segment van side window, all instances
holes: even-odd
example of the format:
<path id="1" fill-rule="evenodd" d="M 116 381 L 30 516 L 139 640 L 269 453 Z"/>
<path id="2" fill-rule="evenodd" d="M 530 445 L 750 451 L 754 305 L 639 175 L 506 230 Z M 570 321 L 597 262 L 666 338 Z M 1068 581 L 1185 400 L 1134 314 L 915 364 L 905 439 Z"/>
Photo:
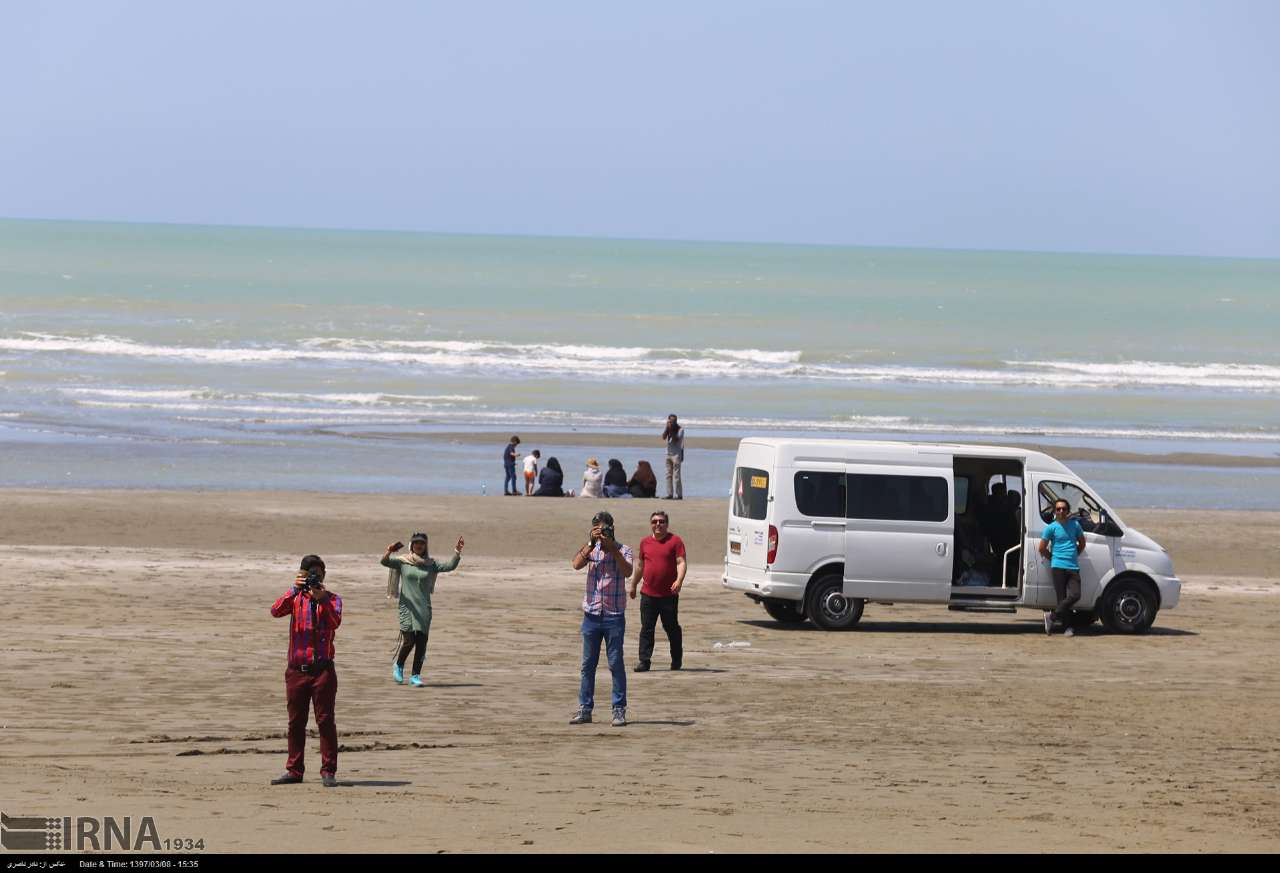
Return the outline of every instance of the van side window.
<path id="1" fill-rule="evenodd" d="M 1042 520 L 1047 524 L 1053 520 L 1053 504 L 1060 499 L 1067 500 L 1069 507 L 1069 516 L 1080 522 L 1082 529 L 1088 532 L 1096 529 L 1101 522 L 1101 506 L 1088 494 L 1075 484 L 1055 481 L 1041 481 L 1039 489 L 1039 512 Z"/>
<path id="2" fill-rule="evenodd" d="M 843 473 L 814 471 L 800 471 L 794 475 L 794 490 L 797 508 L 804 516 L 845 518 L 845 477 Z"/>
<path id="3" fill-rule="evenodd" d="M 769 482 L 768 472 L 758 469 L 741 467 L 736 469 L 733 499 L 733 516 L 755 520 L 766 519 Z"/>
<path id="4" fill-rule="evenodd" d="M 847 518 L 941 522 L 949 518 L 947 479 L 939 477 L 859 474 L 847 475 L 848 504 Z"/>

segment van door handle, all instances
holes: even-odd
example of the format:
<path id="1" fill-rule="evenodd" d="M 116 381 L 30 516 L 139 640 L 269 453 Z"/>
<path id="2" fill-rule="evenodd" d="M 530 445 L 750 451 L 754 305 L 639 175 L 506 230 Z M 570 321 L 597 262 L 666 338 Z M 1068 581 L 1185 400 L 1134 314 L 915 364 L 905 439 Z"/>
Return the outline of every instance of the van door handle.
<path id="1" fill-rule="evenodd" d="M 946 543 L 939 543 L 936 548 L 936 551 L 939 556 L 944 556 L 947 554 L 948 548 Z"/>

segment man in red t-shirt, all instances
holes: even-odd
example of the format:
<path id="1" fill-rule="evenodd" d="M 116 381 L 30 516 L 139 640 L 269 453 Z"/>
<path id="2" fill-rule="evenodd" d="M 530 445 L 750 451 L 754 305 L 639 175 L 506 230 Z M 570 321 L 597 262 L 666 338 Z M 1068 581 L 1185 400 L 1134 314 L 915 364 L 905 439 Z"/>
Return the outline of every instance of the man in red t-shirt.
<path id="1" fill-rule="evenodd" d="M 680 670 L 682 666 L 682 631 L 678 623 L 678 598 L 686 573 L 686 549 L 682 539 L 669 531 L 669 520 L 666 512 L 656 511 L 650 517 L 652 535 L 643 539 L 635 553 L 634 573 L 628 586 L 628 594 L 633 600 L 636 596 L 638 583 L 642 579 L 640 613 L 639 660 L 634 672 L 648 672 L 654 646 L 656 625 L 659 618 L 671 645 L 671 670 Z"/>

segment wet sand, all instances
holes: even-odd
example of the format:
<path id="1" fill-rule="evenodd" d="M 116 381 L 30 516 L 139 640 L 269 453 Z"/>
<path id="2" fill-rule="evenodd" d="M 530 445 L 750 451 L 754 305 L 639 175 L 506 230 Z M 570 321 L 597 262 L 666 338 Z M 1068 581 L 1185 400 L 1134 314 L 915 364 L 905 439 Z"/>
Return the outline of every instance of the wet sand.
<path id="1" fill-rule="evenodd" d="M 1186 584 L 1180 607 L 1160 614 L 1150 635 L 1129 639 L 1094 629 L 1071 639 L 1044 636 L 1037 614 L 961 614 L 930 606 L 870 606 L 858 630 L 835 634 L 776 625 L 755 604 L 720 587 L 724 501 L 610 501 L 623 541 L 636 541 L 649 510 L 662 505 L 690 546 L 691 572 L 681 603 L 687 670 L 667 672 L 662 631 L 653 673 L 628 675 L 632 724 L 568 726 L 576 702 L 581 578 L 567 564 L 599 500 L 167 492 L 55 492 L 1 491 L 0 572 L 7 597 L 0 688 L 0 799 L 7 814 L 154 816 L 161 837 L 203 837 L 209 851 L 362 851 L 1280 851 L 1280 678 L 1280 578 L 1273 535 L 1280 513 L 1124 512 L 1123 517 L 1168 547 Z M 288 622 L 270 618 L 267 607 L 287 588 L 301 553 L 322 553 L 347 612 L 338 638 L 340 788 L 318 785 L 318 741 L 309 740 L 306 784 L 271 788 L 284 763 L 284 663 Z M 388 675 L 397 622 L 376 557 L 387 542 L 427 528 L 442 553 L 459 533 L 469 542 L 460 569 L 439 580 L 424 689 L 395 686 Z M 638 611 L 628 614 L 627 662 L 635 662 Z M 606 700 L 610 676 L 601 666 L 596 694 Z"/>

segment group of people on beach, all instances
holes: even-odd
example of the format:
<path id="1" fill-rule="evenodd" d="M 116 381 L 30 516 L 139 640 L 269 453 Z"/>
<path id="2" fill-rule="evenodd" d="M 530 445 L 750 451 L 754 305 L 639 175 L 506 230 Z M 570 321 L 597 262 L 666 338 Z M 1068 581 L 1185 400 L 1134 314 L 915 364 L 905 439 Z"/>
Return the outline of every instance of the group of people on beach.
<path id="1" fill-rule="evenodd" d="M 540 450 L 536 448 L 524 456 L 519 452 L 520 436 L 513 435 L 503 451 L 504 477 L 504 496 L 534 496 L 547 497 L 576 496 L 594 498 L 657 498 L 658 479 L 648 460 L 639 460 L 629 478 L 621 460 L 608 458 L 607 469 L 602 470 L 598 458 L 590 456 L 586 461 L 580 489 L 566 488 L 565 475 L 558 458 L 550 456 L 543 465 Z M 682 470 L 684 455 L 684 429 L 679 425 L 676 414 L 668 417 L 662 436 L 666 444 L 666 499 L 683 499 Z M 523 467 L 523 493 L 518 489 L 517 464 Z"/>
<path id="2" fill-rule="evenodd" d="M 612 679 L 611 724 L 616 727 L 627 725 L 627 680 L 623 650 L 627 601 L 639 597 L 641 625 L 636 672 L 649 672 L 659 620 L 669 640 L 672 671 L 683 667 L 682 629 L 678 621 L 678 603 L 686 572 L 686 549 L 683 539 L 671 532 L 667 513 L 658 509 L 649 515 L 650 533 L 634 550 L 617 539 L 613 515 L 603 510 L 593 515 L 586 543 L 576 550 L 570 562 L 575 570 L 587 570 L 580 631 L 583 640 L 578 705 L 570 724 L 590 724 L 594 707 L 595 675 L 603 642 Z M 291 618 L 287 668 L 285 676 L 288 723 L 288 755 L 285 774 L 272 780 L 273 786 L 303 782 L 306 726 L 313 707 L 320 740 L 321 782 L 326 787 L 336 787 L 338 745 L 335 711 L 337 685 L 334 637 L 343 615 L 343 598 L 324 587 L 325 564 L 317 554 L 303 557 L 292 588 L 273 603 L 271 615 Z M 391 669 L 392 680 L 403 685 L 408 664 L 410 685 L 420 687 L 432 617 L 432 599 L 438 576 L 458 568 L 466 541 L 460 536 L 449 559 L 431 558 L 428 534 L 418 531 L 411 536 L 408 552 L 400 540 L 387 546 L 378 562 L 388 569 L 387 597 L 397 601 L 399 638 Z"/>

